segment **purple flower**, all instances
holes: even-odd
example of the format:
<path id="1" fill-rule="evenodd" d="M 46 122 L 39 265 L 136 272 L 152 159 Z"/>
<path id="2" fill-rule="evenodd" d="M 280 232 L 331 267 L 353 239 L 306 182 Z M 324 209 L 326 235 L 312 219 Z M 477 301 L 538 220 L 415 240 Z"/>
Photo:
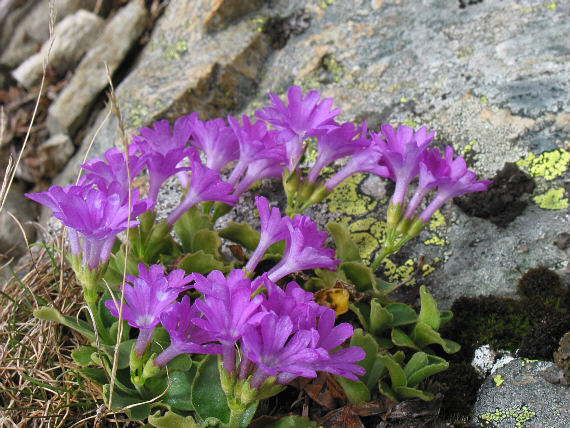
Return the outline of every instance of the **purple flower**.
<path id="1" fill-rule="evenodd" d="M 197 118 L 197 113 L 193 113 L 189 116 L 189 123 L 193 138 L 189 141 L 192 145 L 202 150 L 206 156 L 206 166 L 209 168 L 219 172 L 223 166 L 239 157 L 239 150 L 238 141 L 235 134 L 231 128 L 227 126 L 224 120 L 219 118 L 205 122 L 201 121 Z"/>
<path id="2" fill-rule="evenodd" d="M 287 90 L 288 103 L 287 107 L 274 93 L 268 93 L 273 107 L 265 107 L 261 110 L 256 111 L 255 115 L 271 124 L 279 133 L 276 140 L 285 144 L 290 171 L 293 168 L 303 151 L 302 143 L 306 138 L 323 134 L 336 127 L 334 118 L 341 111 L 337 108 L 330 110 L 333 102 L 333 98 L 325 98 L 319 104 L 320 94 L 316 91 L 309 91 L 303 99 L 301 88 L 297 86 L 292 86 Z"/>
<path id="3" fill-rule="evenodd" d="M 149 197 L 155 202 L 161 185 L 165 181 L 171 176 L 177 173 L 189 169 L 180 165 L 183 160 L 196 151 L 192 148 L 186 146 L 191 132 L 188 116 L 183 116 L 175 122 L 172 133 L 168 120 L 162 120 L 154 123 L 152 128 L 139 128 L 140 136 L 133 136 L 133 143 L 138 150 L 142 153 L 146 160 L 150 178 L 149 193 Z"/>
<path id="4" fill-rule="evenodd" d="M 465 160 L 460 156 L 453 160 L 453 151 L 450 147 L 446 149 L 446 155 L 445 159 L 449 168 L 448 175 L 438 183 L 436 196 L 418 217 L 425 224 L 434 213 L 438 209 L 449 199 L 468 193 L 486 190 L 493 181 L 487 180 L 476 181 L 476 175 L 473 171 L 467 170 Z"/>
<path id="5" fill-rule="evenodd" d="M 173 225 L 189 208 L 198 203 L 206 201 L 219 201 L 233 206 L 237 199 L 231 195 L 234 186 L 220 179 L 219 173 L 203 165 L 202 164 L 196 152 L 190 156 L 191 180 L 187 192 L 180 204 L 169 214 L 166 220 L 168 224 Z"/>
<path id="6" fill-rule="evenodd" d="M 285 384 L 298 376 L 312 378 L 316 377 L 316 371 L 309 365 L 320 356 L 310 345 L 318 339 L 316 331 L 303 330 L 294 332 L 293 324 L 289 316 L 280 316 L 269 311 L 264 316 L 261 322 L 256 325 L 249 325 L 245 330 L 242 341 L 242 350 L 246 357 L 258 366 L 250 382 L 251 388 L 259 388 L 268 376 L 277 376 L 277 384 Z"/>
<path id="7" fill-rule="evenodd" d="M 450 170 L 450 166 L 448 160 L 453 157 L 453 151 L 451 147 L 447 146 L 445 150 L 447 158 L 443 158 L 441 152 L 436 148 L 426 151 L 424 156 L 420 163 L 418 186 L 414 194 L 408 203 L 404 212 L 404 217 L 412 218 L 414 212 L 421 201 L 427 192 L 447 180 Z"/>
<path id="8" fill-rule="evenodd" d="M 265 311 L 269 311 L 281 316 L 288 315 L 292 322 L 295 330 L 308 330 L 312 328 L 316 328 L 316 322 L 318 314 L 323 308 L 313 300 L 313 293 L 305 291 L 296 282 L 289 282 L 284 290 L 268 279 L 265 273 L 258 281 L 262 281 L 267 291 L 267 299 L 262 303 L 262 307 Z"/>
<path id="9" fill-rule="evenodd" d="M 286 163 L 285 151 L 283 146 L 278 146 L 278 150 L 280 153 L 280 157 L 273 157 L 258 159 L 249 163 L 245 174 L 241 180 L 237 185 L 232 195 L 238 198 L 246 191 L 248 190 L 253 183 L 263 178 L 280 177 L 285 167 Z"/>
<path id="10" fill-rule="evenodd" d="M 195 288 L 204 294 L 204 300 L 197 300 L 195 304 L 202 314 L 204 318 L 193 318 L 193 323 L 212 334 L 222 345 L 223 368 L 229 375 L 235 368 L 235 344 L 242 336 L 244 329 L 251 318 L 257 311 L 264 298 L 261 294 L 251 298 L 253 292 L 251 280 L 245 278 L 242 270 L 232 270 L 226 279 L 220 271 L 213 271 L 206 278 L 198 274 L 194 274 Z"/>
<path id="11" fill-rule="evenodd" d="M 280 262 L 271 269 L 268 273 L 268 278 L 275 282 L 287 275 L 301 270 L 318 268 L 323 269 L 333 269 L 340 261 L 334 259 L 334 250 L 321 247 L 327 238 L 326 232 L 318 231 L 316 223 L 306 216 L 297 215 L 293 221 L 288 221 L 287 226 L 289 233 L 286 244 L 286 248 L 283 257 Z"/>
<path id="12" fill-rule="evenodd" d="M 256 248 L 250 259 L 245 267 L 247 271 L 252 272 L 266 251 L 272 244 L 285 239 L 289 236 L 286 220 L 282 218 L 279 209 L 274 207 L 269 210 L 269 204 L 266 198 L 256 196 L 255 200 L 259 214 L 261 230 L 260 239 Z"/>
<path id="13" fill-rule="evenodd" d="M 311 365 L 316 371 L 323 371 L 342 376 L 355 381 L 359 379 L 354 375 L 365 375 L 365 369 L 354 363 L 365 358 L 365 352 L 359 347 L 353 347 L 345 348 L 332 352 L 353 334 L 353 327 L 347 323 L 341 323 L 335 327 L 335 310 L 328 308 L 322 307 L 321 314 L 318 321 L 318 329 L 319 339 L 315 347 L 328 352 L 321 354 L 320 358 Z"/>
<path id="14" fill-rule="evenodd" d="M 166 308 L 160 315 L 160 321 L 163 327 L 168 331 L 170 338 L 170 345 L 162 352 L 158 355 L 154 361 L 156 366 L 161 367 L 165 365 L 173 358 L 184 353 L 211 354 L 221 354 L 221 346 L 213 343 L 216 339 L 210 333 L 203 330 L 192 323 L 192 319 L 200 317 L 200 313 L 195 305 L 191 305 L 189 296 L 183 296 L 181 302 L 175 302 Z"/>
<path id="15" fill-rule="evenodd" d="M 407 188 L 409 184 L 419 173 L 419 166 L 427 147 L 430 143 L 434 135 L 432 130 L 428 135 L 425 126 L 415 132 L 409 126 L 402 126 L 398 127 L 396 133 L 391 125 L 382 125 L 381 129 L 386 141 L 381 140 L 380 134 L 371 133 L 373 140 L 375 141 L 383 156 L 383 160 L 387 166 L 390 172 L 390 177 L 395 181 L 396 186 L 392 200 L 392 204 L 403 204 L 405 200 Z"/>
<path id="16" fill-rule="evenodd" d="M 145 156 L 135 156 L 136 147 L 130 145 L 128 159 L 129 163 L 130 177 L 129 183 L 129 174 L 127 174 L 126 155 L 114 147 L 106 151 L 104 155 L 105 160 L 98 158 L 91 159 L 80 166 L 90 173 L 85 176 L 87 182 L 96 184 L 99 189 L 111 193 L 118 193 L 124 203 L 128 199 L 129 191 L 129 185 L 133 180 L 144 168 L 146 164 L 146 160 Z"/>
<path id="17" fill-rule="evenodd" d="M 193 280 L 192 276 L 185 276 L 185 272 L 181 269 L 175 270 L 166 276 L 163 269 L 160 265 L 152 265 L 148 270 L 143 264 L 139 264 L 139 277 L 127 275 L 127 281 L 133 284 L 132 286 L 126 283 L 122 285 L 125 302 L 122 309 L 122 318 L 127 321 L 130 326 L 140 329 L 139 336 L 135 345 L 135 349 L 140 357 L 152 339 L 154 327 L 159 323 L 161 314 L 178 297 L 179 293 L 193 287 L 188 284 Z M 106 300 L 105 305 L 114 317 L 119 318 L 119 307 L 120 303 L 116 304 L 113 300 Z"/>
<path id="18" fill-rule="evenodd" d="M 370 141 L 367 146 L 355 152 L 346 164 L 341 169 L 325 182 L 325 185 L 330 192 L 343 181 L 350 176 L 357 173 L 371 173 L 386 178 L 391 177 L 390 171 L 383 161 L 382 152 L 375 141 Z"/>
<path id="19" fill-rule="evenodd" d="M 85 186 L 69 186 L 64 189 L 53 185 L 48 191 L 37 194 L 26 194 L 27 197 L 52 209 L 53 215 L 62 222 L 69 232 L 71 254 L 77 256 L 82 253 L 83 265 L 92 270 L 107 262 L 113 244 L 117 234 L 128 228 L 139 225 L 135 218 L 147 209 L 147 204 L 143 201 L 138 201 L 138 190 L 132 189 L 132 206 L 130 210 L 127 202 L 122 201 L 120 195 L 116 193 L 107 194 L 107 192 Z"/>
<path id="20" fill-rule="evenodd" d="M 351 155 L 369 146 L 370 142 L 366 138 L 367 130 L 365 121 L 358 131 L 352 123 L 345 123 L 338 127 L 334 128 L 327 133 L 317 137 L 318 145 L 318 155 L 314 165 L 308 173 L 307 178 L 309 182 L 316 182 L 322 168 L 338 159 Z M 353 138 L 360 133 L 360 138 L 356 139 Z"/>
<path id="21" fill-rule="evenodd" d="M 235 186 L 242 176 L 244 172 L 253 162 L 263 160 L 273 160 L 272 164 L 284 162 L 284 148 L 275 139 L 275 131 L 268 131 L 266 125 L 263 121 L 258 121 L 252 124 L 247 116 L 243 114 L 242 118 L 243 126 L 240 127 L 239 122 L 231 116 L 228 116 L 228 121 L 238 139 L 239 147 L 239 159 L 228 179 L 231 184 Z M 257 176 L 256 180 L 262 178 Z"/>

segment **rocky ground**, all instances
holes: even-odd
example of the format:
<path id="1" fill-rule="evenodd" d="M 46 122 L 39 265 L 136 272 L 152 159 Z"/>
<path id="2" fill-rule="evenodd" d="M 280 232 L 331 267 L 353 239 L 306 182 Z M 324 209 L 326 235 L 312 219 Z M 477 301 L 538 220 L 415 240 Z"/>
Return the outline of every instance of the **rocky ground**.
<path id="1" fill-rule="evenodd" d="M 0 5 L 0 101 L 4 106 L 1 168 L 6 168 L 8 155 L 19 151 L 26 134 L 41 79 L 43 59 L 50 50 L 44 93 L 26 150 L 5 208 L 15 213 L 24 222 L 36 217 L 35 207 L 22 198 L 22 192 L 44 190 L 50 183 L 67 184 L 73 181 L 89 146 L 91 156 L 100 156 L 107 148 L 121 144 L 117 119 L 103 106 L 108 85 L 106 66 L 113 77 L 118 103 L 127 134 L 162 118 L 173 119 L 196 110 L 202 120 L 252 112 L 267 102 L 267 91 L 282 95 L 292 83 L 335 99 L 343 121 L 368 122 L 368 128 L 377 131 L 381 123 L 425 126 L 436 131 L 435 146 L 451 145 L 482 178 L 496 181 L 487 195 L 463 198 L 447 204 L 415 241 L 408 244 L 398 257 L 383 266 L 385 275 L 392 280 L 403 279 L 413 272 L 420 254 L 427 260 L 414 285 L 427 284 L 442 308 L 449 308 L 456 298 L 489 295 L 516 297 L 516 281 L 526 270 L 541 265 L 556 271 L 568 285 L 570 273 L 568 266 L 570 127 L 570 3 L 546 0 L 421 0 L 266 0 L 241 1 L 173 0 L 55 0 L 54 41 L 49 43 L 49 2 L 7 0 Z M 346 225 L 363 246 L 366 258 L 375 256 L 391 187 L 379 179 L 355 177 L 336 191 L 320 208 L 309 213 L 323 224 L 332 218 Z M 474 421 L 492 411 L 494 405 L 502 411 L 527 406 L 526 419 L 511 415 L 492 422 L 497 426 L 511 426 L 521 418 L 521 426 L 564 426 L 568 413 L 541 412 L 540 399 L 547 399 L 553 386 L 542 380 L 532 383 L 535 394 L 523 404 L 510 388 L 494 388 L 489 378 L 483 385 Z M 21 234 L 4 212 L 0 220 L 0 250 L 7 258 L 21 251 Z M 505 379 L 534 376 L 511 362 L 512 371 L 499 372 Z M 267 183 L 261 188 L 269 197 L 275 187 Z M 249 208 L 228 216 L 246 216 Z M 568 393 L 567 387 L 558 386 L 561 396 Z M 30 240 L 35 229 L 27 226 Z M 539 418 L 548 413 L 548 423 Z"/>

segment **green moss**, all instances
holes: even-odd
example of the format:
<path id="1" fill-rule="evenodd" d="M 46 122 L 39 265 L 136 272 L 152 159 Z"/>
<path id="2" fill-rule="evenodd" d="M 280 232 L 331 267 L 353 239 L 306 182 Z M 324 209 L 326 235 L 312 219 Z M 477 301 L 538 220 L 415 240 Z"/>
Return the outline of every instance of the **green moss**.
<path id="1" fill-rule="evenodd" d="M 549 190 L 545 194 L 535 196 L 533 199 L 539 206 L 540 208 L 552 210 L 557 210 L 564 209 L 568 207 L 568 198 L 563 198 L 564 194 L 564 188 L 554 188 Z"/>
<path id="2" fill-rule="evenodd" d="M 542 296 L 545 297 L 559 297 L 565 293 L 565 289 L 562 288 L 562 282 L 560 276 L 555 272 L 543 266 L 539 266 L 539 267 L 528 270 L 519 280 L 517 284 L 517 288 L 521 296 L 528 297 Z"/>
<path id="3" fill-rule="evenodd" d="M 519 428 L 524 427 L 524 423 L 532 419 L 536 414 L 536 412 L 530 410 L 525 406 L 520 406 L 522 407 L 510 408 L 503 410 L 498 409 L 494 412 L 489 412 L 479 415 L 478 414 L 479 426 L 484 427 L 495 426 L 494 423 L 503 421 L 509 419 L 513 419 L 515 423 L 514 427 Z"/>

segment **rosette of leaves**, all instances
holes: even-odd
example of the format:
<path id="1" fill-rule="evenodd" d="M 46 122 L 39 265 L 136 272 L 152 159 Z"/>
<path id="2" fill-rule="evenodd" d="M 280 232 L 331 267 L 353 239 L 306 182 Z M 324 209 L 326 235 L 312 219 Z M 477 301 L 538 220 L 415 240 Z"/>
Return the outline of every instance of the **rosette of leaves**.
<path id="1" fill-rule="evenodd" d="M 391 354 L 385 352 L 379 353 L 380 349 L 376 340 L 371 335 L 366 333 L 361 329 L 356 329 L 353 334 L 350 345 L 362 347 L 366 354 L 365 359 L 357 363 L 366 369 L 366 373 L 359 377 L 359 381 L 354 381 L 337 376 L 334 377 L 342 386 L 349 400 L 353 405 L 365 401 L 370 401 L 374 392 L 377 391 L 396 402 L 414 398 L 419 398 L 426 401 L 433 399 L 433 394 L 419 388 L 422 381 L 429 377 L 447 369 L 450 365 L 442 358 L 419 351 L 413 354 L 404 366 L 405 354 L 401 351 Z"/>
<path id="2" fill-rule="evenodd" d="M 370 303 L 350 303 L 349 307 L 354 312 L 365 329 L 374 336 L 380 346 L 387 349 L 396 346 L 418 350 L 430 351 L 429 346 L 437 344 L 441 346 L 445 352 L 451 354 L 459 351 L 460 345 L 453 341 L 442 338 L 438 329 L 452 318 L 452 313 L 448 311 L 437 311 L 437 304 L 424 285 L 420 289 L 420 297 L 421 307 L 419 315 L 409 305 L 395 302 L 383 305 L 378 297 L 371 299 Z"/>

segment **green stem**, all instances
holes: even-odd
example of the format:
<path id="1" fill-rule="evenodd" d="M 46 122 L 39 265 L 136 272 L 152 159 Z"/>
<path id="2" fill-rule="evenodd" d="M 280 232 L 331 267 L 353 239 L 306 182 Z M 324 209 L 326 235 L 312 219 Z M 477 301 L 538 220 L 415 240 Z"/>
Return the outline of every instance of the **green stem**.
<path id="1" fill-rule="evenodd" d="M 386 257 L 394 252 L 393 247 L 387 243 L 385 242 L 380 253 L 376 258 L 372 264 L 371 267 L 372 272 L 376 271 L 380 264 Z"/>
<path id="2" fill-rule="evenodd" d="M 232 410 L 230 410 L 230 419 L 228 424 L 228 428 L 239 428 L 240 426 L 240 419 L 241 417 L 244 412 L 239 412 Z"/>

